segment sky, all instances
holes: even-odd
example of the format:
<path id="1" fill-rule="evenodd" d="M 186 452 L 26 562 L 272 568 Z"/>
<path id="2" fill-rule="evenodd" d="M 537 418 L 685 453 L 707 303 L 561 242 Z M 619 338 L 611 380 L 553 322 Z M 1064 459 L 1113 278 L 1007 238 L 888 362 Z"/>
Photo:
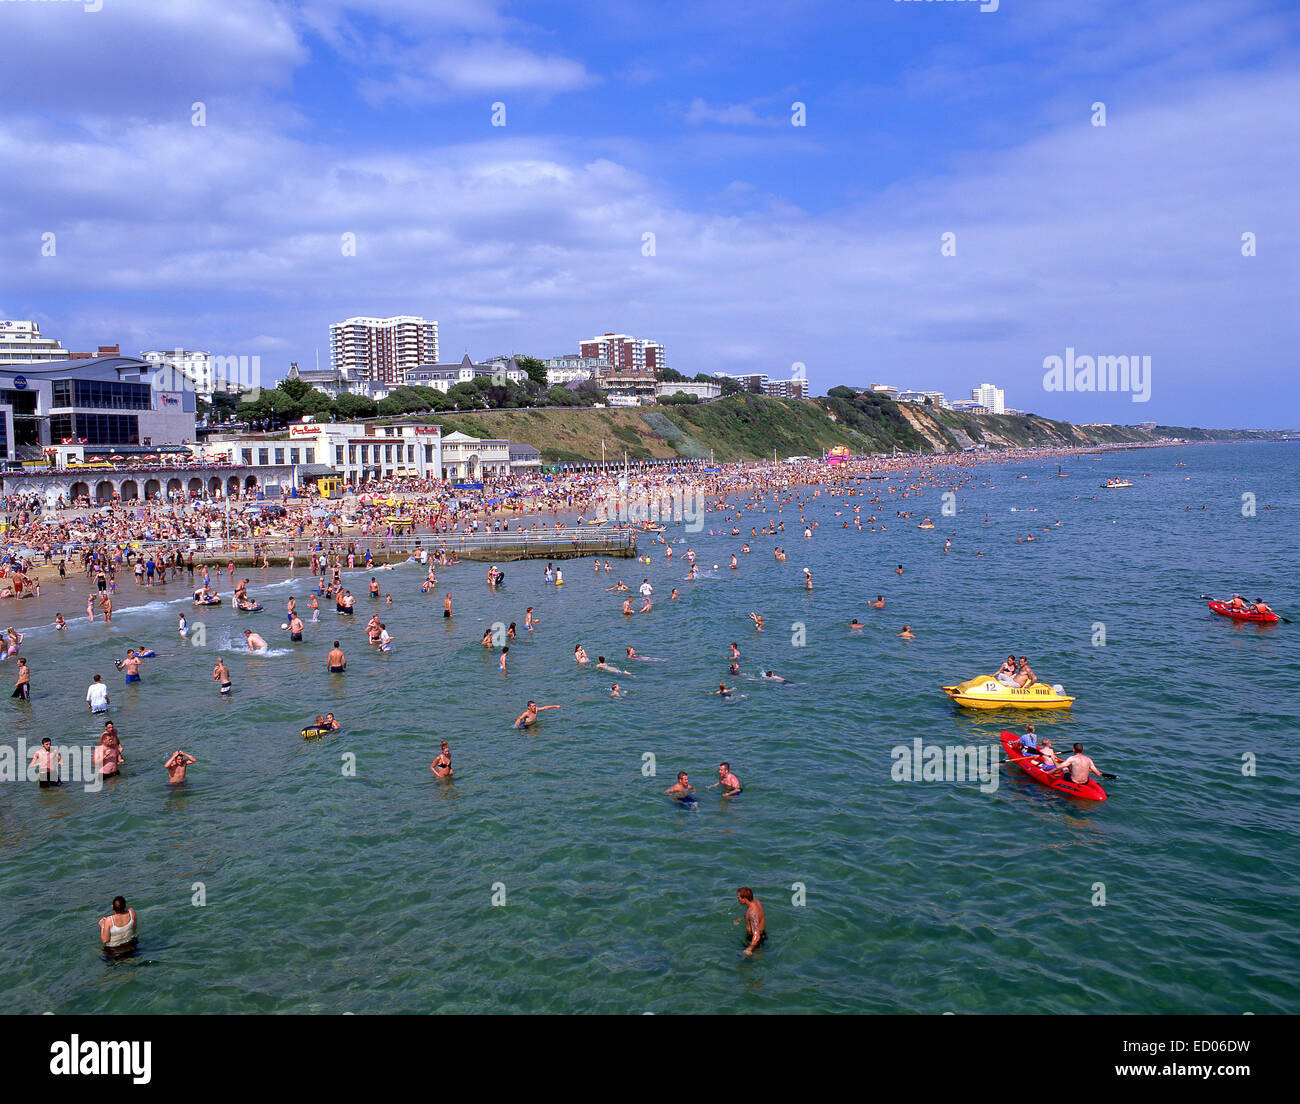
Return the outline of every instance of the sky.
<path id="1" fill-rule="evenodd" d="M 775 0 L 510 2 L 493 0 L 0 0 L 0 318 L 32 319 L 70 350 L 120 343 L 123 353 L 178 347 L 260 359 L 264 383 L 328 358 L 328 324 L 355 315 L 417 314 L 439 321 L 441 360 L 574 353 L 582 339 L 609 331 L 656 339 L 679 372 L 805 372 L 812 391 L 877 382 L 964 397 L 981 381 L 1005 387 L 1007 406 L 1072 421 L 1287 428 L 1300 426 L 1300 6 L 1292 0 L 858 0 L 846 3 Z M 1086 357 L 1151 358 L 1125 391 L 1089 386 Z M 1046 369 L 1069 350 L 1078 389 L 1062 390 Z"/>

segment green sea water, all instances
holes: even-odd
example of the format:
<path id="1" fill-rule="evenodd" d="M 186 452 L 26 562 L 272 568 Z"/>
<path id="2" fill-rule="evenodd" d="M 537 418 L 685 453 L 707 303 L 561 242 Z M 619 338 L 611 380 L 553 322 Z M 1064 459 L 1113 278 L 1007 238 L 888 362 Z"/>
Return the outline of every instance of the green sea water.
<path id="1" fill-rule="evenodd" d="M 0 896 L 9 929 L 0 947 L 0 993 L 9 1012 L 659 1012 L 1295 1013 L 1300 1010 L 1296 752 L 1300 617 L 1294 546 L 1300 502 L 1300 448 L 1291 443 L 1165 449 L 1065 461 L 981 466 L 945 518 L 938 485 L 877 508 L 885 533 L 840 528 L 856 503 L 827 486 L 806 513 L 821 524 L 808 541 L 790 504 L 783 535 L 747 537 L 766 515 L 744 513 L 745 555 L 719 512 L 673 549 L 642 541 L 652 565 L 565 561 L 563 588 L 544 584 L 542 561 L 505 564 L 506 584 L 491 592 L 479 563 L 439 571 L 457 612 L 448 622 L 415 565 L 380 573 L 395 650 L 382 656 L 365 644 L 366 598 L 351 622 L 326 609 L 298 646 L 278 630 L 289 594 L 304 602 L 311 576 L 248 570 L 263 614 L 205 616 L 205 646 L 180 642 L 176 612 L 200 620 L 182 583 L 90 627 L 82 595 L 63 606 L 72 628 L 54 633 L 50 595 L 8 613 L 24 628 L 35 693 L 29 705 L 6 698 L 4 742 L 91 742 L 99 731 L 83 701 L 92 673 L 104 674 L 128 758 L 125 774 L 96 793 L 11 780 L 0 786 Z M 974 782 L 894 782 L 891 750 L 913 742 L 994 747 L 1000 730 L 1027 717 L 955 710 L 938 687 L 993 670 L 1007 653 L 1029 654 L 1040 677 L 1079 696 L 1073 711 L 1033 718 L 1059 743 L 1080 740 L 1113 780 L 1104 805 L 1073 803 L 1000 765 L 995 791 Z M 119 892 L 140 912 L 141 944 L 133 958 L 105 962 L 95 924 Z M 1210 615 L 1199 593 L 1262 595 L 1298 624 L 1261 628 Z M 703 790 L 724 758 L 745 783 L 742 797 L 681 807 L 662 795 L 680 768 Z M 657 661 L 627 663 L 626 698 L 610 698 L 611 677 L 573 664 L 574 643 L 616 659 L 628 644 Z M 746 960 L 734 890 L 744 883 L 766 904 L 770 941 Z M 495 621 L 519 624 L 505 674 L 478 640 Z M 126 687 L 111 664 L 133 643 L 156 648 L 141 683 Z M 608 585 L 653 583 L 655 610 L 626 618 Z M 199 758 L 184 789 L 168 789 L 162 761 L 180 746 Z M 305 743 L 298 729 L 327 708 L 345 723 L 334 737 Z M 441 785 L 427 770 L 441 738 L 451 742 L 457 779 Z M 527 734 L 511 727 L 527 699 L 561 704 Z M 733 639 L 746 677 L 770 667 L 791 681 L 784 686 L 726 674 Z M 241 653 L 241 628 L 254 626 L 273 643 L 267 657 Z M 229 663 L 236 691 L 222 699 L 209 675 L 218 653 Z M 346 676 L 327 675 L 324 655 L 337 637 L 350 657 Z M 707 576 L 687 583 L 682 553 L 691 546 Z M 935 517 L 934 532 L 893 516 L 900 509 Z M 1104 476 L 1123 474 L 1136 486 L 1104 492 Z M 740 693 L 728 703 L 709 693 L 723 679 Z M 361 595 L 370 574 L 357 570 L 348 584 Z M 541 627 L 522 630 L 529 604 Z"/>

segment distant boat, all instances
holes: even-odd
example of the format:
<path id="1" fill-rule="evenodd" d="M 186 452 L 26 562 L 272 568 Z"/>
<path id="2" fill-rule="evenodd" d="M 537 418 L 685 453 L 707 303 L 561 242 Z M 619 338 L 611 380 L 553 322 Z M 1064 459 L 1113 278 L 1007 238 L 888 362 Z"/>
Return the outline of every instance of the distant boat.
<path id="1" fill-rule="evenodd" d="M 1104 489 L 1115 489 L 1133 487 L 1132 483 L 1126 480 L 1112 480 L 1108 479 L 1106 483 L 1099 485 Z"/>
<path id="2" fill-rule="evenodd" d="M 1057 477 L 1062 478 L 1067 478 L 1069 477 L 1068 473 L 1063 473 L 1059 464 L 1058 466 Z"/>

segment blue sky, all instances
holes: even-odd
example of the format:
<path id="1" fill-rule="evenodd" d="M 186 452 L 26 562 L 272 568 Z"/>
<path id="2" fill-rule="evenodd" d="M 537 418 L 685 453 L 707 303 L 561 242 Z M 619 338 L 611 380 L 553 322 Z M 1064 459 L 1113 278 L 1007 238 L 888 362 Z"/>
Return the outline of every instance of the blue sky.
<path id="1" fill-rule="evenodd" d="M 962 396 L 984 379 L 1006 387 L 1008 405 L 1070 420 L 1254 426 L 1300 425 L 1296 354 L 1300 255 L 1300 8 L 1273 0 L 1034 0 L 904 2 L 512 3 L 489 0 L 207 0 L 92 0 L 88 3 L 0 0 L 0 317 L 33 318 L 71 349 L 120 342 L 125 353 L 175 345 L 260 358 L 268 380 L 327 355 L 329 322 L 357 314 L 422 314 L 439 320 L 442 356 L 575 352 L 579 339 L 612 329 L 663 341 L 671 365 L 685 372 L 762 371 L 781 377 L 802 362 L 814 389 L 879 381 Z M 1150 356 L 1151 395 L 1044 391 L 1044 360 L 1070 347 L 1080 354 Z M 805 103 L 807 126 L 791 126 L 793 103 Z M 1242 256 L 1242 233 L 1255 234 L 1256 256 Z M 506 126 L 490 125 L 495 102 L 505 103 Z M 956 256 L 941 255 L 942 234 L 955 235 Z M 204 104 L 206 126 L 192 126 L 192 103 Z M 343 256 L 342 234 L 356 235 L 356 256 Z M 1093 126 L 1093 103 L 1105 103 L 1106 126 Z M 45 233 L 55 234 L 55 256 L 41 256 Z"/>

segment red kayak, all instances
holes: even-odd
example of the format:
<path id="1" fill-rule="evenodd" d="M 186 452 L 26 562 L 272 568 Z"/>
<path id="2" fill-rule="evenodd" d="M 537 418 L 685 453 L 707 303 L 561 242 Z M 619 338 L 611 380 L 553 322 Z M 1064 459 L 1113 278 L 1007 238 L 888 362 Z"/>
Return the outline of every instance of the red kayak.
<path id="1" fill-rule="evenodd" d="M 1007 757 L 1011 760 L 1035 781 L 1048 787 L 1074 797 L 1087 800 L 1102 801 L 1107 800 L 1107 794 L 1097 781 L 1091 778 L 1082 784 L 1077 784 L 1057 774 L 1049 775 L 1040 768 L 1038 755 L 1023 758 L 1018 743 L 1019 735 L 1004 730 L 1001 734 L 1001 742 Z"/>
<path id="2" fill-rule="evenodd" d="M 1280 620 L 1279 615 L 1271 611 L 1265 614 L 1261 614 L 1251 609 L 1235 610 L 1226 603 L 1213 600 L 1208 600 L 1208 608 L 1218 614 L 1239 620 L 1267 624 L 1276 623 Z"/>

